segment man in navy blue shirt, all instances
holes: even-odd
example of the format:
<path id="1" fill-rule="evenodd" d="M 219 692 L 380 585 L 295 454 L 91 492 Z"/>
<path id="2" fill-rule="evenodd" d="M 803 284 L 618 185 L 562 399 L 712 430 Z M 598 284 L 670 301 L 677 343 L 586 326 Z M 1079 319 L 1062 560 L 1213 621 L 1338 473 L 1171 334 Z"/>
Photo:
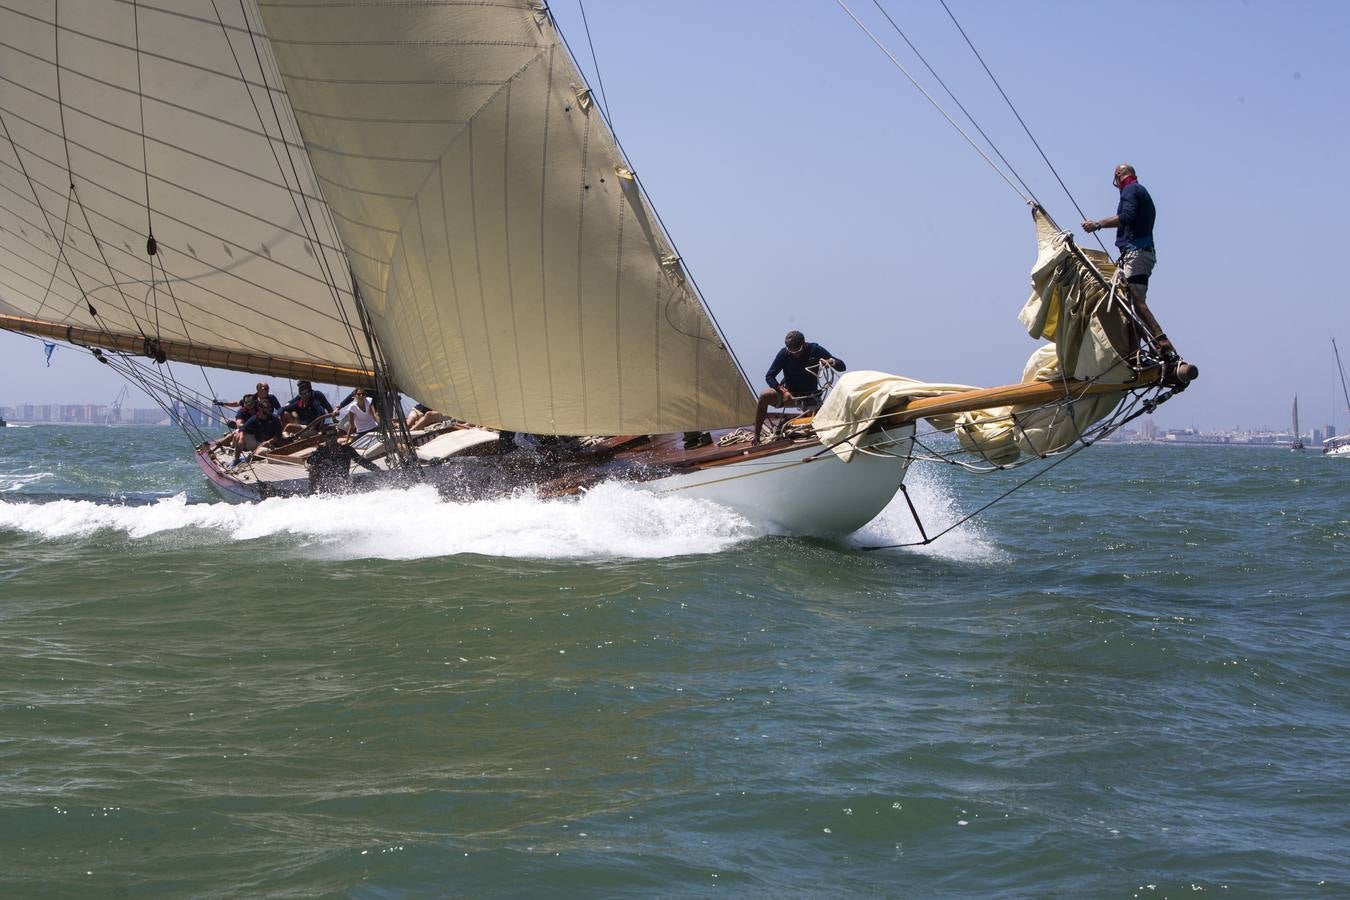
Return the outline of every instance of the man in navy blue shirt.
<path id="1" fill-rule="evenodd" d="M 818 375 L 819 367 L 823 366 L 842 371 L 846 369 L 845 363 L 820 345 L 806 340 L 800 331 L 793 330 L 786 335 L 784 348 L 779 351 L 766 374 L 768 388 L 759 395 L 752 443 L 758 444 L 763 423 L 770 405 L 777 408 L 813 406 L 819 391 Z M 780 372 L 784 379 L 779 383 Z"/>
<path id="2" fill-rule="evenodd" d="M 310 381 L 302 380 L 297 383 L 298 395 L 281 409 L 282 420 L 288 425 L 298 424 L 307 428 L 319 418 L 333 413 L 332 405 L 322 392 L 313 390 Z"/>
<path id="3" fill-rule="evenodd" d="M 1134 168 L 1123 162 L 1115 168 L 1113 183 L 1121 191 L 1116 215 L 1102 220 L 1086 220 L 1081 224 L 1085 232 L 1091 233 L 1104 228 L 1114 228 L 1117 232 L 1115 243 L 1121 253 L 1119 264 L 1140 319 L 1152 334 L 1166 363 L 1174 363 L 1178 358 L 1176 350 L 1161 328 L 1145 302 L 1150 276 L 1156 264 L 1156 254 L 1153 237 L 1156 210 L 1150 194 L 1138 181 Z"/>
<path id="4" fill-rule="evenodd" d="M 257 403 L 254 407 L 254 412 L 247 420 L 236 424 L 234 465 L 239 462 L 242 450 L 253 450 L 267 446 L 283 434 L 282 422 L 272 412 L 269 404 Z"/>

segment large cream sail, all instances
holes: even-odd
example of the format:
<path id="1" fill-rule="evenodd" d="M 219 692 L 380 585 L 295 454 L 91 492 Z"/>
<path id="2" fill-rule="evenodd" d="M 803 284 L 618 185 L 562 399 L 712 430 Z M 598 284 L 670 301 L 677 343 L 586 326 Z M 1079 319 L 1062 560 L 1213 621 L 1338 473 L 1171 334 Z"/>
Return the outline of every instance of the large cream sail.
<path id="1" fill-rule="evenodd" d="M 650 433 L 739 424 L 753 417 L 752 393 L 665 239 L 546 11 L 525 0 L 485 3 L 287 2 L 259 6 L 301 132 L 395 380 L 406 393 L 472 422 L 530 432 L 574 434 Z"/>
<path id="2" fill-rule="evenodd" d="M 101 346 L 121 348 L 127 336 L 162 342 L 182 360 L 228 360 L 273 372 L 310 371 L 304 363 L 366 372 L 370 365 L 354 308 L 345 254 L 333 229 L 264 38 L 255 34 L 240 3 L 182 0 L 169 3 L 13 1 L 0 8 L 0 296 L 0 314 L 90 330 Z M 157 254 L 146 252 L 153 232 Z"/>

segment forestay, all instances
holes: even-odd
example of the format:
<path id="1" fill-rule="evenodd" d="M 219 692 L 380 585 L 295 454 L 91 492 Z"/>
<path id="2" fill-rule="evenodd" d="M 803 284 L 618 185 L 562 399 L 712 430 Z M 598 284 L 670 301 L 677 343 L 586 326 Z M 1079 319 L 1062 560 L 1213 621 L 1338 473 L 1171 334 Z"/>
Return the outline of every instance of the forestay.
<path id="1" fill-rule="evenodd" d="M 178 357 L 194 360 L 248 360 L 254 370 L 292 372 L 301 361 L 365 371 L 370 367 L 359 332 L 344 252 L 333 230 L 264 38 L 255 35 L 240 3 L 202 1 L 61 3 L 15 0 L 0 10 L 0 313 L 95 330 L 94 343 L 120 347 L 113 336 L 128 336 L 194 348 Z M 287 360 L 285 367 L 268 366 L 272 357 Z M 152 232 L 158 255 L 146 252 Z"/>
<path id="2" fill-rule="evenodd" d="M 1077 248 L 1070 234 L 1061 231 L 1039 207 L 1032 208 L 1038 243 L 1038 257 L 1032 272 L 1032 292 L 1019 317 L 1032 337 L 1049 340 L 1032 354 L 1022 372 L 1021 384 L 1052 383 L 1063 385 L 1062 395 L 1053 402 L 981 408 L 952 415 L 922 415 L 935 429 L 955 431 L 963 448 L 996 465 L 1056 452 L 1079 440 L 1092 425 L 1110 413 L 1131 387 L 1139 386 L 1139 375 L 1127 360 L 1137 346 L 1120 293 L 1124 286 L 1113 283 L 1116 270 L 1106 255 Z M 961 394 L 1007 395 L 1007 387 L 982 392 L 965 385 L 928 383 L 878 372 L 851 372 L 841 377 L 813 421 L 821 441 L 846 462 L 858 452 L 858 440 L 878 420 L 902 421 L 899 413 L 916 399 Z"/>
<path id="3" fill-rule="evenodd" d="M 540 433 L 585 434 L 653 433 L 739 424 L 753 417 L 752 394 L 663 234 L 545 9 L 529 2 L 333 3 L 292 1 L 259 5 L 286 90 L 374 326 L 400 389 L 452 415 L 489 426 Z"/>

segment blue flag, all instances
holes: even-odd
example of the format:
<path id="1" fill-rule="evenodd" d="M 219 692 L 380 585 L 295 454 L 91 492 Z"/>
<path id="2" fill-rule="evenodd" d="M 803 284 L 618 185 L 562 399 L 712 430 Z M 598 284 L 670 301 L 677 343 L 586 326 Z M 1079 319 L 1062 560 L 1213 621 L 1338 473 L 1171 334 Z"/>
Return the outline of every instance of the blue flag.
<path id="1" fill-rule="evenodd" d="M 44 350 L 45 352 L 46 366 L 50 368 L 50 360 L 53 353 L 56 348 L 56 343 L 43 342 Z"/>

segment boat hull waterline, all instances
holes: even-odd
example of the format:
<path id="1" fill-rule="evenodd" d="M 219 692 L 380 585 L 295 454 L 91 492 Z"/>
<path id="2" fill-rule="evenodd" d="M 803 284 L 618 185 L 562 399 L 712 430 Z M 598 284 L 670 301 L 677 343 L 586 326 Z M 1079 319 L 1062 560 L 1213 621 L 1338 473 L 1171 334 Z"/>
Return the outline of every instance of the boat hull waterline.
<path id="1" fill-rule="evenodd" d="M 650 465 L 644 452 L 617 455 L 612 465 L 613 479 L 657 495 L 705 500 L 732 509 L 757 527 L 772 532 L 833 538 L 856 531 L 877 516 L 892 500 L 906 477 L 915 427 L 909 425 L 865 437 L 859 444 L 863 450 L 846 463 L 816 440 L 781 441 L 773 446 L 686 468 Z M 259 457 L 237 470 L 226 465 L 232 452 L 206 443 L 196 450 L 195 461 L 220 495 L 230 502 L 255 502 L 269 497 L 307 495 L 308 481 L 303 465 Z M 354 487 L 359 490 L 391 485 L 398 473 L 383 470 L 375 473 L 353 472 Z M 421 469 L 432 484 L 448 483 L 462 473 L 453 458 L 444 464 Z M 546 482 L 537 486 L 545 496 L 561 493 Z M 462 462 L 472 465 L 482 460 L 468 459 Z M 515 490 L 528 489 L 531 485 L 516 485 Z"/>

